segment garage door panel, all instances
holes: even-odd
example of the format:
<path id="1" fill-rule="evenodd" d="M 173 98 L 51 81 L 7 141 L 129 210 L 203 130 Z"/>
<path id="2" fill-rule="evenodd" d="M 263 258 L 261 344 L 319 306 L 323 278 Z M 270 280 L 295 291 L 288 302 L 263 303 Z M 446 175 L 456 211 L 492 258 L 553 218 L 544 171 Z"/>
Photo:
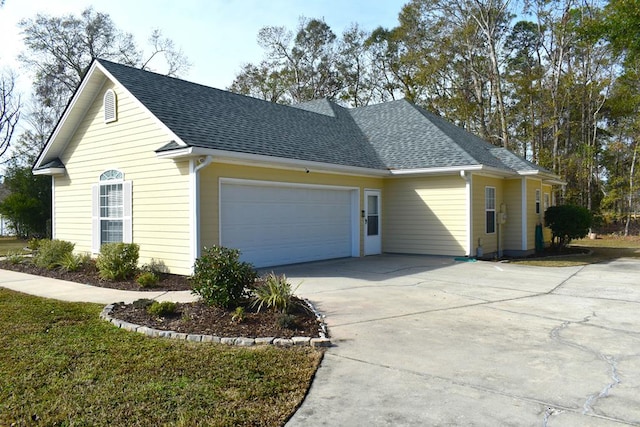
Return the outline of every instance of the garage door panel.
<path id="1" fill-rule="evenodd" d="M 351 190 L 325 189 L 278 186 L 227 184 L 221 185 L 221 245 L 239 249 L 242 253 L 242 259 L 251 262 L 257 267 L 352 256 Z"/>

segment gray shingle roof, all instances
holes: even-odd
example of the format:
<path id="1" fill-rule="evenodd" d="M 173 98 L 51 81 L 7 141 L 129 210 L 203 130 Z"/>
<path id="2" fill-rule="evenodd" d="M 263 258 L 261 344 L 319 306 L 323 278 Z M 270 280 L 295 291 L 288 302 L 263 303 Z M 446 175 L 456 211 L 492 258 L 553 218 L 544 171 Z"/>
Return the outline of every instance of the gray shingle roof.
<path id="1" fill-rule="evenodd" d="M 98 60 L 104 67 L 160 120 L 189 146 L 374 169 L 417 169 L 476 166 L 483 165 L 508 172 L 521 171 L 547 171 L 502 148 L 497 147 L 439 117 L 403 100 L 347 110 L 328 100 L 317 100 L 294 106 L 286 106 L 232 93 L 106 61 Z M 158 151 L 165 151 L 177 148 L 178 144 L 169 142 Z"/>
<path id="2" fill-rule="evenodd" d="M 376 169 L 385 167 L 360 130 L 354 123 L 347 110 L 338 106 L 334 117 L 260 100 L 101 60 L 102 65 L 161 121 L 190 146 L 286 158 Z"/>

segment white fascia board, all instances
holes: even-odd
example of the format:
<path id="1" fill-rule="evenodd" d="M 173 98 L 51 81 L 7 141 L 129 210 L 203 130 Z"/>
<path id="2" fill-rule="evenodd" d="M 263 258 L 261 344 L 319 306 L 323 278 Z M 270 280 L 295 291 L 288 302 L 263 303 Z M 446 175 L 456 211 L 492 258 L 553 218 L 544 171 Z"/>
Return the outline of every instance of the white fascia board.
<path id="1" fill-rule="evenodd" d="M 140 108 L 150 115 L 161 128 L 169 135 L 169 139 L 174 141 L 183 147 L 187 147 L 187 144 L 180 138 L 165 124 L 158 118 L 140 101 L 123 85 L 119 83 L 117 79 L 107 71 L 105 67 L 101 65 L 97 60 L 94 65 L 97 65 L 102 73 L 114 82 L 119 84 L 122 89 L 134 102 Z"/>
<path id="2" fill-rule="evenodd" d="M 61 175 L 65 174 L 66 170 L 65 168 L 46 168 L 44 169 L 32 170 L 32 174 L 35 175 L 48 175 L 52 176 L 57 175 Z"/>
<path id="3" fill-rule="evenodd" d="M 505 177 L 514 176 L 515 174 L 508 171 L 483 165 L 469 165 L 465 166 L 440 167 L 428 168 L 408 169 L 390 170 L 391 176 L 399 176 L 414 175 L 418 176 L 425 175 L 435 175 L 458 174 L 462 172 L 472 172 L 482 174 L 490 174 L 493 176 Z"/>
<path id="4" fill-rule="evenodd" d="M 196 147 L 190 147 L 183 149 L 177 149 L 155 153 L 158 158 L 174 159 L 194 157 L 195 156 L 213 156 L 214 162 L 221 163 L 232 163 L 265 167 L 289 169 L 304 169 L 312 171 L 362 176 L 388 176 L 390 171 L 358 167 L 332 164 L 328 163 L 301 160 L 245 153 Z"/>
<path id="5" fill-rule="evenodd" d="M 518 175 L 526 177 L 535 177 L 540 179 L 543 183 L 553 185 L 565 185 L 568 183 L 562 180 L 556 175 L 536 170 L 532 171 L 528 170 L 526 171 L 518 171 Z"/>

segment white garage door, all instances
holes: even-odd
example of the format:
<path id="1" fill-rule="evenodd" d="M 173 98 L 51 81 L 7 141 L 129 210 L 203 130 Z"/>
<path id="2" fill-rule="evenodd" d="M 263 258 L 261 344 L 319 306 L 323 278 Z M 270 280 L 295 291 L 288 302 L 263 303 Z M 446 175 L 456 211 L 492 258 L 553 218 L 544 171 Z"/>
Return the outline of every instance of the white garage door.
<path id="1" fill-rule="evenodd" d="M 354 243 L 357 239 L 353 232 L 354 216 L 352 206 L 353 190 L 321 187 L 305 187 L 267 184 L 239 183 L 223 182 L 220 189 L 221 246 L 239 249 L 242 253 L 241 260 L 250 262 L 256 267 L 262 267 L 352 256 Z"/>

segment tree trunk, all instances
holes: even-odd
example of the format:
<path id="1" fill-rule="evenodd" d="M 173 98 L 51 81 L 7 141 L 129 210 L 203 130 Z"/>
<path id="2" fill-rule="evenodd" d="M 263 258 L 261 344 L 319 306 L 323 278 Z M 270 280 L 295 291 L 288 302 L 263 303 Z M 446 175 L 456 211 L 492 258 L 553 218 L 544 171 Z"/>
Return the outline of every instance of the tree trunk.
<path id="1" fill-rule="evenodd" d="M 634 176 L 635 165 L 636 161 L 638 148 L 638 143 L 636 142 L 634 149 L 630 171 L 629 180 L 629 187 L 628 206 L 628 210 L 626 222 L 625 227 L 625 236 L 629 236 L 629 229 L 632 211 L 633 209 L 633 198 Z"/>

